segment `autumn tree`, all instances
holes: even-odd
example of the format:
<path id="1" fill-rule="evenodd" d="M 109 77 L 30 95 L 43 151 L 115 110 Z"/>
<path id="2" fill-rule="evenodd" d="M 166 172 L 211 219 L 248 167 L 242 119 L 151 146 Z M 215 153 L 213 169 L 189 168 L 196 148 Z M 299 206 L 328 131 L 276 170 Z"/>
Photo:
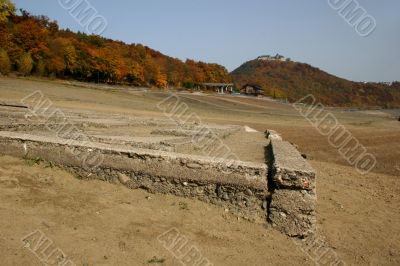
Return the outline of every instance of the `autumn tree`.
<path id="1" fill-rule="evenodd" d="M 49 41 L 49 50 L 48 55 L 49 59 L 48 66 L 50 72 L 56 74 L 64 74 L 64 70 L 68 70 L 72 72 L 73 67 L 76 62 L 76 54 L 75 49 L 69 40 L 65 38 L 59 37 Z"/>
<path id="2" fill-rule="evenodd" d="M 18 70 L 21 74 L 25 76 L 25 75 L 29 75 L 31 73 L 33 66 L 33 61 L 31 55 L 28 53 L 26 53 L 22 55 L 18 63 Z"/>
<path id="3" fill-rule="evenodd" d="M 15 15 L 15 5 L 9 0 L 0 0 L 0 22 L 4 22 L 7 21 L 7 18 L 12 15 Z"/>
<path id="4" fill-rule="evenodd" d="M 145 81 L 148 85 L 149 84 L 155 85 L 156 83 L 157 77 L 158 79 L 159 70 L 158 66 L 155 63 L 150 56 L 147 56 L 146 59 L 144 66 L 144 73 Z"/>
<path id="5" fill-rule="evenodd" d="M 65 69 L 65 65 L 63 59 L 55 56 L 56 57 L 50 57 L 47 62 L 48 70 L 50 74 L 56 75 L 63 74 L 63 72 Z"/>
<path id="6" fill-rule="evenodd" d="M 230 74 L 222 66 L 189 60 L 185 63 L 176 58 L 172 58 L 141 44 L 129 44 L 83 33 L 75 33 L 67 29 L 63 30 L 59 29 L 57 23 L 44 16 L 33 16 L 28 11 L 22 10 L 20 15 L 15 15 L 9 18 L 8 23 L 0 23 L 0 47 L 7 51 L 11 66 L 15 65 L 22 74 L 27 75 L 33 71 L 38 76 L 48 75 L 69 78 L 92 82 L 123 83 L 138 86 L 153 86 L 164 88 L 170 85 L 179 87 L 183 85 L 194 86 L 202 82 L 224 82 Z M 4 0 L 0 2 L 5 4 Z"/>
<path id="7" fill-rule="evenodd" d="M 70 44 L 65 45 L 63 50 L 64 60 L 65 66 L 68 71 L 73 72 L 74 70 L 75 65 L 77 61 L 77 56 L 75 48 L 72 44 L 68 43 Z"/>
<path id="8" fill-rule="evenodd" d="M 39 59 L 37 63 L 36 62 L 35 70 L 36 71 L 34 71 L 36 75 L 41 76 L 45 76 L 46 74 L 46 64 L 44 60 L 43 59 Z"/>
<path id="9" fill-rule="evenodd" d="M 136 85 L 142 85 L 145 83 L 144 70 L 142 66 L 135 62 L 130 66 L 130 67 L 127 74 L 126 79 L 129 83 Z"/>
<path id="10" fill-rule="evenodd" d="M 167 77 L 167 75 L 160 72 L 158 72 L 156 76 L 156 78 L 155 83 L 156 87 L 161 88 L 166 88 L 168 84 Z"/>
<path id="11" fill-rule="evenodd" d="M 11 68 L 10 60 L 7 53 L 4 49 L 0 49 L 0 73 L 4 75 L 6 75 L 10 72 Z"/>
<path id="12" fill-rule="evenodd" d="M 47 28 L 43 26 L 41 20 L 35 17 L 30 17 L 29 14 L 25 14 L 26 17 L 16 25 L 13 28 L 12 41 L 17 44 L 26 52 L 29 52 L 34 60 L 38 60 L 43 54 L 47 52 L 48 48 L 48 36 L 49 32 Z"/>

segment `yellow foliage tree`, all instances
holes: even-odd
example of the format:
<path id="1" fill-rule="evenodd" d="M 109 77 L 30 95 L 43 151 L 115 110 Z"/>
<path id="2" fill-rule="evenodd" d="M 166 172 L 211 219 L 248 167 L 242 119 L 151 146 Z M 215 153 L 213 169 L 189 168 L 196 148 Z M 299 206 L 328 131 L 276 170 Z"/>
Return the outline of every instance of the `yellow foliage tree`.
<path id="1" fill-rule="evenodd" d="M 31 55 L 28 53 L 26 53 L 22 55 L 18 63 L 18 71 L 23 75 L 28 75 L 31 73 L 33 66 L 33 61 Z"/>
<path id="2" fill-rule="evenodd" d="M 137 63 L 133 63 L 129 70 L 126 78 L 128 81 L 129 82 L 135 84 L 141 84 L 145 83 L 144 70 L 142 66 Z"/>
<path id="3" fill-rule="evenodd" d="M 13 3 L 9 0 L 0 0 L 0 22 L 3 22 L 7 21 L 8 16 L 13 15 L 15 15 L 15 7 Z"/>
<path id="4" fill-rule="evenodd" d="M 8 55 L 6 51 L 4 49 L 0 49 L 0 73 L 4 75 L 6 75 L 10 72 L 11 68 L 10 60 Z"/>
<path id="5" fill-rule="evenodd" d="M 77 56 L 76 52 L 75 47 L 71 45 L 67 45 L 64 49 L 64 59 L 66 68 L 72 72 L 73 72 L 73 70 L 77 61 Z"/>

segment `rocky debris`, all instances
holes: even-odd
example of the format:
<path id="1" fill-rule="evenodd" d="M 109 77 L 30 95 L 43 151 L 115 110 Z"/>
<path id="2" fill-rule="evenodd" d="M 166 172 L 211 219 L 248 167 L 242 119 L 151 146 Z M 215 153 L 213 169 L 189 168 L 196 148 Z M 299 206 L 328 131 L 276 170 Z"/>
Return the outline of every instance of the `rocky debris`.
<path id="1" fill-rule="evenodd" d="M 267 139 L 272 140 L 282 140 L 282 138 L 276 131 L 272 130 L 268 130 L 265 132 Z"/>
<path id="2" fill-rule="evenodd" d="M 195 163 L 189 163 L 185 165 L 187 166 L 185 167 L 187 167 L 191 169 L 200 169 L 203 167 L 199 164 Z"/>
<path id="3" fill-rule="evenodd" d="M 252 196 L 253 194 L 253 193 L 250 189 L 246 189 L 245 192 L 246 195 L 248 196 Z"/>
<path id="4" fill-rule="evenodd" d="M 127 175 L 120 173 L 118 173 L 118 178 L 121 183 L 121 184 L 126 185 L 127 185 L 127 183 L 131 180 Z"/>

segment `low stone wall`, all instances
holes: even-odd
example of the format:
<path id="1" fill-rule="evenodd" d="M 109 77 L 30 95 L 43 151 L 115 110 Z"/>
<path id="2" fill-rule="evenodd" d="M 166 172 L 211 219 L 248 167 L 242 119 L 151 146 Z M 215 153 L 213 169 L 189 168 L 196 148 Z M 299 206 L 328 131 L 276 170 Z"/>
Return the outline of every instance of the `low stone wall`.
<path id="1" fill-rule="evenodd" d="M 0 131 L 24 132 L 29 132 L 33 130 L 43 131 L 45 132 L 54 129 L 55 131 L 64 126 L 65 126 L 65 124 L 59 123 L 30 123 L 13 123 L 11 124 L 0 124 Z M 75 124 L 74 126 L 77 128 L 82 129 L 84 126 L 81 124 Z"/>
<path id="2" fill-rule="evenodd" d="M 266 165 L 257 163 L 234 161 L 229 164 L 223 161 L 212 160 L 206 157 L 186 155 L 160 151 L 141 149 L 123 149 L 100 143 L 87 143 L 56 138 L 37 136 L 13 132 L 0 132 L 0 152 L 3 154 L 30 159 L 39 158 L 46 161 L 50 161 L 76 174 L 82 178 L 96 178 L 111 182 L 119 182 L 131 188 L 142 188 L 154 193 L 169 193 L 180 196 L 197 198 L 201 200 L 226 207 L 238 215 L 253 221 L 265 222 L 268 192 L 267 175 L 268 170 Z M 94 158 L 101 158 L 96 168 L 88 168 L 84 162 Z"/>
<path id="3" fill-rule="evenodd" d="M 90 136 L 88 137 L 92 142 L 101 143 L 129 147 L 145 149 L 158 150 L 171 152 L 175 151 L 176 147 L 177 146 L 171 143 L 168 143 L 168 139 L 166 140 L 153 140 L 149 137 L 147 141 L 142 141 L 134 139 L 129 139 L 129 137 L 122 137 L 100 136 Z"/>
<path id="4" fill-rule="evenodd" d="M 288 142 L 282 141 L 280 136 L 275 132 L 269 132 L 270 145 L 267 150 L 268 164 L 237 161 L 220 161 L 207 157 L 174 153 L 165 151 L 136 148 L 119 148 L 106 143 L 97 143 L 33 135 L 16 132 L 1 131 L 0 136 L 0 153 L 28 159 L 40 159 L 51 162 L 85 179 L 98 179 L 114 183 L 118 182 L 132 189 L 141 188 L 153 193 L 162 193 L 194 198 L 227 208 L 232 212 L 251 221 L 264 223 L 268 221 L 275 228 L 292 237 L 305 237 L 315 232 L 316 220 L 315 206 L 316 202 L 316 181 L 315 172 L 295 147 Z"/>
<path id="5" fill-rule="evenodd" d="M 269 185 L 272 194 L 268 210 L 268 219 L 274 227 L 290 236 L 297 237 L 305 237 L 315 233 L 316 221 L 315 204 L 316 206 L 316 180 L 315 173 L 313 169 L 294 146 L 288 142 L 280 140 L 279 138 L 272 138 L 270 146 L 272 160 L 271 164 Z"/>

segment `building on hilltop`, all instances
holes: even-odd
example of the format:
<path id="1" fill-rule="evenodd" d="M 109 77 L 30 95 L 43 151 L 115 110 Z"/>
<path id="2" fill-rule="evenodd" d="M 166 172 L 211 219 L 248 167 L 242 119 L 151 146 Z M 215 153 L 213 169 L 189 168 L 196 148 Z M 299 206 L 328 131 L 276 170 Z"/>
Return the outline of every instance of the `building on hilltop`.
<path id="1" fill-rule="evenodd" d="M 274 56 L 266 55 L 260 56 L 256 59 L 258 60 L 269 61 L 279 61 L 283 62 L 285 61 L 289 61 L 291 60 L 287 58 L 282 55 L 278 54 L 277 54 Z"/>

